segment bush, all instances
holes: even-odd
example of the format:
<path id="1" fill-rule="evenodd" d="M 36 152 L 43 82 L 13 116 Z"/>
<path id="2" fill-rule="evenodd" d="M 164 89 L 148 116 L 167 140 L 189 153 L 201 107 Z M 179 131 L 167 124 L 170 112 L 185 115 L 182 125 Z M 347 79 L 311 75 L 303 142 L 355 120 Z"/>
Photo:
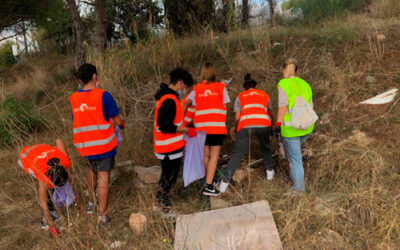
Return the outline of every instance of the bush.
<path id="1" fill-rule="evenodd" d="M 42 127 L 43 123 L 41 117 L 37 115 L 32 114 L 31 107 L 29 103 L 16 99 L 13 95 L 8 95 L 2 102 L 0 107 L 1 111 L 0 120 L 0 147 L 5 147 L 9 145 L 13 142 L 17 141 L 36 130 L 38 130 Z"/>
<path id="2" fill-rule="evenodd" d="M 3 70 L 12 66 L 12 65 L 17 63 L 12 51 L 12 47 L 13 43 L 9 42 L 0 47 L 0 70 Z"/>
<path id="3" fill-rule="evenodd" d="M 354 11 L 359 10 L 366 5 L 370 1 L 366 0 L 291 0 L 285 3 L 285 8 L 301 8 L 305 21 L 311 23 L 315 23 L 327 18 L 331 18 L 343 15 L 350 11 Z"/>

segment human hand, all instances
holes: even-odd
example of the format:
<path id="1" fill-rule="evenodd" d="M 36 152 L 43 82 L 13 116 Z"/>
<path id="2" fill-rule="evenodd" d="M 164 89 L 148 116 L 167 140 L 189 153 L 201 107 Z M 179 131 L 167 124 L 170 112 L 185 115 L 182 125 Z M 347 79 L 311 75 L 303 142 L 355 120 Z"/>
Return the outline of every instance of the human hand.
<path id="1" fill-rule="evenodd" d="M 192 127 L 188 128 L 188 130 L 187 135 L 191 138 L 197 135 L 197 132 L 195 128 L 190 128 Z"/>
<path id="2" fill-rule="evenodd" d="M 56 227 L 50 226 L 49 225 L 49 230 L 53 238 L 56 238 L 60 236 L 60 232 Z"/>

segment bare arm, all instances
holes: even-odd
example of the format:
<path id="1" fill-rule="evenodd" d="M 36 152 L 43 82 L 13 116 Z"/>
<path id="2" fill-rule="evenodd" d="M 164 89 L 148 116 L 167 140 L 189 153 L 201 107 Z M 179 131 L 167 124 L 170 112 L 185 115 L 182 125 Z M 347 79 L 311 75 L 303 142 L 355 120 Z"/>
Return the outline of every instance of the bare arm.
<path id="1" fill-rule="evenodd" d="M 240 118 L 241 111 L 240 113 L 240 111 L 236 111 L 235 114 L 235 126 L 236 128 L 239 122 Z"/>
<path id="2" fill-rule="evenodd" d="M 54 227 L 54 223 L 52 219 L 51 218 L 50 212 L 47 204 L 48 200 L 48 190 L 47 186 L 44 182 L 40 181 L 39 182 L 39 203 L 42 209 L 44 215 L 49 226 L 50 226 Z"/>
<path id="3" fill-rule="evenodd" d="M 57 138 L 56 141 L 56 147 L 62 152 L 69 157 L 69 155 L 67 149 L 63 140 L 59 138 Z"/>
<path id="4" fill-rule="evenodd" d="M 267 112 L 268 114 L 271 118 L 271 123 L 274 119 L 273 110 L 272 109 L 268 109 Z"/>
<path id="5" fill-rule="evenodd" d="M 187 99 L 183 105 L 184 113 L 185 116 L 187 111 L 187 110 L 190 105 L 192 105 L 192 100 L 188 99 Z"/>
<path id="6" fill-rule="evenodd" d="M 177 127 L 176 132 L 179 133 L 187 133 L 188 132 L 188 128 L 184 127 Z"/>
<path id="7" fill-rule="evenodd" d="M 283 121 L 283 119 L 287 109 L 287 106 L 283 106 L 278 108 L 277 122 L 278 122 L 282 123 Z"/>

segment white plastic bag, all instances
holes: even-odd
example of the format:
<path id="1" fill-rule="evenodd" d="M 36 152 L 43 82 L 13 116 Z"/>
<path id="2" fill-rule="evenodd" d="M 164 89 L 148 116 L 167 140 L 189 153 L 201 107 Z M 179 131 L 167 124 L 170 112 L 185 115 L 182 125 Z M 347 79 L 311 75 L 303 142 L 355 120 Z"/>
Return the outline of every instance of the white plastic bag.
<path id="1" fill-rule="evenodd" d="M 198 132 L 196 136 L 191 138 L 185 134 L 184 137 L 185 141 L 184 156 L 183 179 L 185 188 L 191 183 L 195 181 L 204 177 L 205 175 L 205 170 L 203 160 L 204 151 L 204 147 L 206 135 L 204 132 Z"/>
<path id="2" fill-rule="evenodd" d="M 297 96 L 293 107 L 291 110 L 291 120 L 290 124 L 285 123 L 285 125 L 291 126 L 295 129 L 303 130 L 307 130 L 309 128 L 318 120 L 318 116 L 317 115 L 309 103 L 301 96 Z"/>

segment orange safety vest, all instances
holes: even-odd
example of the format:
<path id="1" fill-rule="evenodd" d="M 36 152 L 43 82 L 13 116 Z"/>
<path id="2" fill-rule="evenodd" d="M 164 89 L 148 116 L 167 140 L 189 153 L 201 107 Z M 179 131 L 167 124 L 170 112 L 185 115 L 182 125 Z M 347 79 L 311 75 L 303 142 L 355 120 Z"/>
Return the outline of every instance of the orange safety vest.
<path id="1" fill-rule="evenodd" d="M 70 100 L 73 116 L 73 141 L 74 145 L 81 156 L 89 156 L 101 154 L 111 151 L 117 146 L 117 143 L 114 132 L 114 126 L 110 118 L 108 122 L 104 119 L 102 101 L 102 96 L 105 91 L 100 89 L 95 88 L 90 91 L 84 92 L 76 92 L 70 96 Z"/>
<path id="2" fill-rule="evenodd" d="M 154 152 L 157 154 L 163 154 L 171 152 L 183 148 L 185 144 L 184 139 L 183 133 L 162 133 L 157 123 L 158 116 L 158 112 L 163 103 L 166 99 L 170 99 L 174 100 L 176 107 L 176 112 L 174 120 L 174 124 L 179 127 L 183 124 L 184 111 L 182 106 L 178 99 L 175 95 L 171 94 L 166 94 L 159 99 L 156 104 L 156 107 L 154 121 L 154 130 L 153 134 L 154 138 Z"/>
<path id="3" fill-rule="evenodd" d="M 206 132 L 206 134 L 227 134 L 227 130 L 225 122 L 227 109 L 223 103 L 223 95 L 225 84 L 218 82 L 214 82 L 208 84 L 204 81 L 194 86 L 196 109 L 194 119 L 194 124 L 197 130 Z"/>
<path id="4" fill-rule="evenodd" d="M 57 148 L 46 144 L 39 144 L 23 148 L 20 154 L 18 163 L 23 169 L 37 180 L 45 182 L 49 188 L 53 188 L 50 178 L 45 175 L 49 167 L 47 163 L 50 159 L 55 158 L 60 159 L 60 165 L 67 169 L 70 167 L 71 163 L 67 155 L 66 155 Z"/>
<path id="5" fill-rule="evenodd" d="M 271 127 L 271 118 L 268 114 L 267 110 L 269 99 L 269 95 L 261 90 L 254 89 L 250 89 L 240 93 L 238 96 L 240 103 L 241 107 L 241 111 L 239 121 L 237 128 L 237 131 L 247 127 L 252 126 Z"/>
<path id="6" fill-rule="evenodd" d="M 186 127 L 191 123 L 193 122 L 193 120 L 195 113 L 195 106 L 191 105 L 187 107 L 188 108 L 184 117 L 183 126 Z M 191 93 L 181 100 L 181 104 L 183 105 L 186 101 L 189 96 L 192 92 Z"/>

